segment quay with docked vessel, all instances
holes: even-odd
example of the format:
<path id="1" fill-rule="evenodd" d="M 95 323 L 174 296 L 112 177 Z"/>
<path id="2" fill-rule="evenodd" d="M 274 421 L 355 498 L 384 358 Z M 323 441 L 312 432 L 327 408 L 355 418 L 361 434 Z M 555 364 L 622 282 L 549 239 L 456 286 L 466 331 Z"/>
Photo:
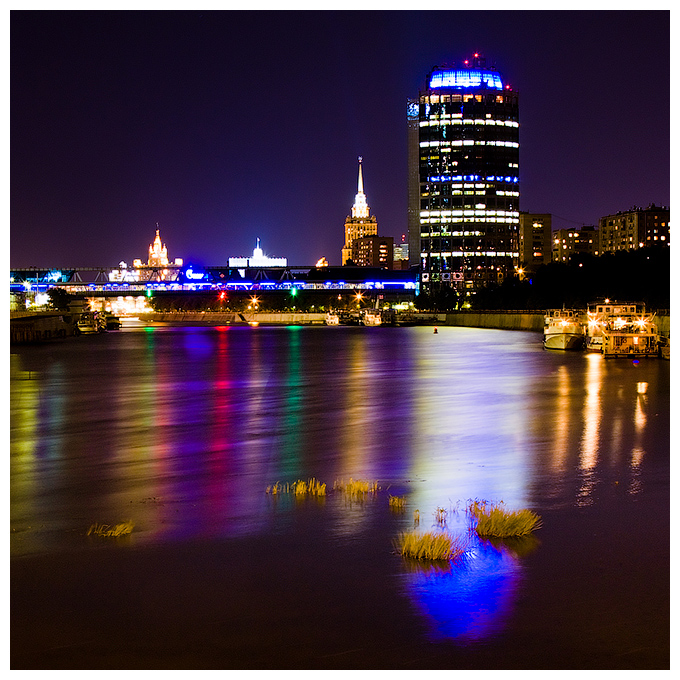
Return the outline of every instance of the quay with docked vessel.
<path id="1" fill-rule="evenodd" d="M 635 356 L 650 357 L 663 356 L 668 359 L 670 355 L 670 340 L 666 337 L 660 344 L 660 337 L 654 314 L 647 313 L 644 304 L 635 302 L 621 302 L 606 300 L 589 304 L 586 310 L 570 309 L 547 310 L 545 317 L 544 332 L 544 348 L 549 349 L 585 349 L 586 351 L 602 353 L 606 357 L 626 357 Z"/>

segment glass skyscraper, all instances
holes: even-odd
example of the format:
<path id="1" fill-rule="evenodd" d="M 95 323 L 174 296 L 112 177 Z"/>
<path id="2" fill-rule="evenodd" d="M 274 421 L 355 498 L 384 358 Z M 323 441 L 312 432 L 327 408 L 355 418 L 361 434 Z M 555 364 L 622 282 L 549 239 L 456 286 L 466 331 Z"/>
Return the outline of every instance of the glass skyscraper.
<path id="1" fill-rule="evenodd" d="M 477 55 L 456 67 L 435 67 L 428 76 L 426 87 L 417 98 L 408 102 L 409 188 L 409 248 L 412 266 L 419 261 L 421 266 L 421 289 L 428 293 L 436 293 L 449 286 L 457 287 L 459 293 L 470 293 L 481 286 L 500 282 L 513 272 L 518 263 L 519 191 L 519 110 L 517 93 L 512 91 L 494 68 L 487 67 L 483 58 Z"/>

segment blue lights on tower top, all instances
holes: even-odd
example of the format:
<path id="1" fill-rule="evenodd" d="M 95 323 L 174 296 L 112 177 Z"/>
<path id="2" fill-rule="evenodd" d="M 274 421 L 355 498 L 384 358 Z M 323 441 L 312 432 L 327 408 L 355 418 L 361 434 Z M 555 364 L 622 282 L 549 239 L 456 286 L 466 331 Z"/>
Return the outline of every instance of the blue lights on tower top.
<path id="1" fill-rule="evenodd" d="M 462 69 L 438 70 L 432 73 L 429 84 L 430 89 L 443 88 L 454 88 L 458 89 L 477 88 L 484 86 L 493 89 L 503 90 L 503 85 L 499 73 L 489 70 L 474 68 L 476 69 Z"/>
<path id="2" fill-rule="evenodd" d="M 486 68 L 486 60 L 480 53 L 475 53 L 472 58 L 464 61 L 460 67 L 454 68 L 452 64 L 434 68 L 430 75 L 429 88 L 471 89 L 484 88 L 503 90 L 504 86 L 499 73 L 493 68 Z"/>

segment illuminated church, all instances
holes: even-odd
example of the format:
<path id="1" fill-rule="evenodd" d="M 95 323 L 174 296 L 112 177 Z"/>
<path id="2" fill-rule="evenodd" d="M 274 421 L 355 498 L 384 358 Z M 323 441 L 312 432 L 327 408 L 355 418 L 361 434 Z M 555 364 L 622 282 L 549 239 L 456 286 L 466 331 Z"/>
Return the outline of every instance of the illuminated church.
<path id="1" fill-rule="evenodd" d="M 167 248 L 161 241 L 159 233 L 159 228 L 156 231 L 156 236 L 154 242 L 149 247 L 148 266 L 167 266 L 168 264 Z"/>
<path id="2" fill-rule="evenodd" d="M 372 236 L 377 235 L 378 231 L 377 218 L 369 215 L 370 211 L 364 191 L 363 186 L 362 157 L 359 157 L 358 191 L 355 197 L 355 201 L 351 210 L 351 215 L 346 218 L 344 229 L 345 229 L 345 243 L 342 249 L 342 265 L 346 264 L 348 260 L 352 260 L 352 245 L 355 240 L 368 236 Z"/>
<path id="3" fill-rule="evenodd" d="M 156 235 L 153 243 L 149 245 L 148 256 L 148 260 L 146 265 L 142 263 L 141 259 L 136 259 L 132 262 L 134 267 L 141 267 L 145 266 L 151 267 L 166 267 L 170 264 L 168 257 L 167 246 L 162 243 L 159 231 L 159 229 L 156 229 Z M 184 261 L 180 258 L 176 258 L 173 264 L 180 267 Z"/>

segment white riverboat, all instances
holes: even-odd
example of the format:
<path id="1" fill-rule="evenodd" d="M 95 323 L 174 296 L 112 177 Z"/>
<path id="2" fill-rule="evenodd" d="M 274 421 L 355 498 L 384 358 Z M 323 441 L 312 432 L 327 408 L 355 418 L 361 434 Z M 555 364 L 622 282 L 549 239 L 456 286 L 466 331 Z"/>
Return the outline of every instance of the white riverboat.
<path id="1" fill-rule="evenodd" d="M 76 324 L 77 330 L 80 334 L 92 334 L 100 332 L 100 328 L 94 315 L 90 313 L 83 313 Z"/>
<path id="2" fill-rule="evenodd" d="M 332 312 L 328 312 L 326 315 L 325 320 L 325 324 L 328 325 L 339 325 L 340 323 L 340 318 L 338 314 Z"/>
<path id="3" fill-rule="evenodd" d="M 547 311 L 544 318 L 544 347 L 548 349 L 569 350 L 578 350 L 583 349 L 585 342 L 585 334 L 584 311 L 575 309 L 553 309 Z"/>
<path id="4" fill-rule="evenodd" d="M 361 320 L 364 326 L 378 326 L 382 324 L 382 318 L 381 314 L 379 310 L 365 310 L 362 316 Z"/>
<path id="5" fill-rule="evenodd" d="M 659 336 L 653 314 L 646 314 L 644 304 L 632 302 L 614 302 L 606 301 L 593 303 L 588 306 L 586 337 L 586 350 L 600 352 L 606 357 L 629 356 L 658 356 L 659 352 L 658 342 Z"/>

